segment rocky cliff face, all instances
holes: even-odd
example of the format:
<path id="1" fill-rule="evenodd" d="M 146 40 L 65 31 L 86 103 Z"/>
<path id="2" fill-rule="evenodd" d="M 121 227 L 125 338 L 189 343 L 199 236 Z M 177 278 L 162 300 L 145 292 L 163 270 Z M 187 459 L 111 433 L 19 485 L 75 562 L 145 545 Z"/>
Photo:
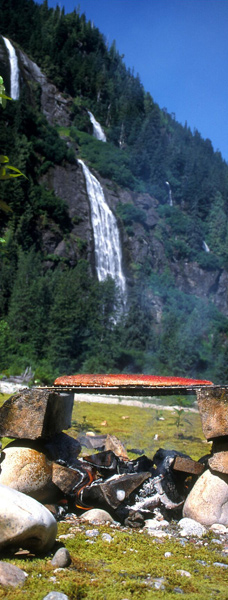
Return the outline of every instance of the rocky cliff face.
<path id="1" fill-rule="evenodd" d="M 148 194 L 140 194 L 123 189 L 111 181 L 105 180 L 95 173 L 102 185 L 106 199 L 111 209 L 116 213 L 118 204 L 132 204 L 144 213 L 145 219 L 132 222 L 130 233 L 117 216 L 123 249 L 123 261 L 128 284 L 133 284 L 137 268 L 144 269 L 146 265 L 159 275 L 168 267 L 178 288 L 187 294 L 193 294 L 198 297 L 206 300 L 210 299 L 224 315 L 228 316 L 228 300 L 227 296 L 228 274 L 225 270 L 204 270 L 195 262 L 183 261 L 172 261 L 167 258 L 163 242 L 156 233 L 159 222 L 158 201 Z M 54 258 L 65 259 L 74 267 L 80 257 L 86 258 L 91 266 L 91 272 L 95 274 L 94 261 L 94 248 L 93 235 L 90 216 L 90 208 L 84 178 L 81 167 L 77 164 L 73 165 L 66 162 L 50 168 L 40 181 L 48 188 L 54 190 L 55 194 L 63 199 L 68 205 L 71 222 L 71 232 L 65 236 L 51 228 L 45 228 L 42 233 L 43 250 L 48 257 L 46 267 L 52 267 Z M 35 63 L 18 48 L 17 53 L 19 63 L 21 84 L 28 86 L 32 95 L 32 82 L 40 86 L 41 90 L 41 109 L 49 124 L 54 125 L 69 126 L 71 122 L 72 99 L 61 94 L 53 84 L 51 84 Z M 9 87 L 9 67 L 7 53 L 2 39 L 0 37 L 0 66 L 6 87 Z M 151 312 L 158 323 L 161 319 L 162 311 L 162 302 L 150 289 L 150 296 Z"/>

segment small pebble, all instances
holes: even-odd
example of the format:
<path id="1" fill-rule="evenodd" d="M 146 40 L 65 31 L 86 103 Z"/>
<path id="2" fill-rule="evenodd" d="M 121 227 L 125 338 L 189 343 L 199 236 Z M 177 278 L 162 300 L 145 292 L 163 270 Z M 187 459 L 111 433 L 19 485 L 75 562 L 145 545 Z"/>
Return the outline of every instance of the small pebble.
<path id="1" fill-rule="evenodd" d="M 71 559 L 69 551 L 65 548 L 64 547 L 59 549 L 58 549 L 56 553 L 54 555 L 51 561 L 52 566 L 57 567 L 63 568 L 68 567 L 71 563 Z"/>
<path id="2" fill-rule="evenodd" d="M 189 577 L 191 577 L 191 575 L 188 571 L 181 569 L 180 569 L 176 571 L 179 575 Z"/>
<path id="3" fill-rule="evenodd" d="M 170 552 L 165 552 L 164 556 L 167 557 L 173 556 L 172 555 L 172 553 Z"/>
<path id="4" fill-rule="evenodd" d="M 92 530 L 87 530 L 85 531 L 85 535 L 88 537 L 97 537 L 99 535 L 99 531 L 98 529 L 94 529 Z"/>
<path id="5" fill-rule="evenodd" d="M 153 583 L 153 587 L 157 590 L 163 590 L 165 589 L 164 582 L 165 581 L 164 577 L 163 577 L 156 579 Z"/>
<path id="6" fill-rule="evenodd" d="M 109 543 L 113 540 L 113 539 L 110 534 L 104 533 L 103 533 L 101 537 L 103 541 L 105 541 Z"/>

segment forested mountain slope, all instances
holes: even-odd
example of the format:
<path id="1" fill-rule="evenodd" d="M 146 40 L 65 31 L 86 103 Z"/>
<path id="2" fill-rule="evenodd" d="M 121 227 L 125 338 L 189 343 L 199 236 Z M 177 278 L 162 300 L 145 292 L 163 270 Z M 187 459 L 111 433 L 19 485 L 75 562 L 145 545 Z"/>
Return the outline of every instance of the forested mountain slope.
<path id="1" fill-rule="evenodd" d="M 9 59 L 2 36 L 9 38 L 17 52 L 20 76 L 20 99 L 8 102 L 4 111 L 0 106 L 0 128 L 1 154 L 10 156 L 10 161 L 28 177 L 0 183 L 1 236 L 5 241 L 0 248 L 0 369 L 22 370 L 30 363 L 38 380 L 49 381 L 58 373 L 82 371 L 115 371 L 159 373 L 206 377 L 220 383 L 228 382 L 227 354 L 228 312 L 227 284 L 228 280 L 228 167 L 219 152 L 214 152 L 210 140 L 203 140 L 198 131 L 191 132 L 187 125 L 183 127 L 164 109 L 160 109 L 132 72 L 127 69 L 113 42 L 109 48 L 103 35 L 77 11 L 66 15 L 59 8 L 49 9 L 46 1 L 40 7 L 31 0 L 0 0 L 0 71 L 9 94 L 10 90 Z M 83 159 L 101 183 L 107 203 L 115 215 L 119 227 L 127 289 L 126 310 L 117 317 L 118 300 L 113 279 L 98 282 L 95 265 L 94 238 L 89 200 L 82 168 L 77 158 Z M 107 139 L 106 144 L 94 138 L 89 110 L 101 125 Z"/>

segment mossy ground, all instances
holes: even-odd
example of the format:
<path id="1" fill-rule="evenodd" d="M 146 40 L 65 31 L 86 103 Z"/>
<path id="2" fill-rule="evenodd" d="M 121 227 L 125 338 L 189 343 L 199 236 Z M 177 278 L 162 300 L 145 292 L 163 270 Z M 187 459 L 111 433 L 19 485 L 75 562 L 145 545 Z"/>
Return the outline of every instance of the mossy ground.
<path id="1" fill-rule="evenodd" d="M 176 537 L 158 539 L 143 531 L 111 526 L 78 525 L 77 521 L 73 523 L 62 522 L 58 524 L 58 536 L 71 535 L 57 540 L 56 547 L 49 556 L 41 557 L 30 556 L 20 557 L 5 552 L 0 555 L 0 560 L 9 561 L 23 569 L 29 574 L 23 587 L 14 589 L 0 587 L 0 600 L 21 600 L 25 598 L 40 600 L 50 591 L 58 591 L 66 594 L 70 600 L 130 600 L 176 598 L 182 592 L 187 600 L 201 600 L 219 598 L 228 600 L 228 568 L 214 566 L 213 562 L 228 563 L 228 555 L 224 554 L 224 547 L 212 541 L 211 533 L 201 540 L 189 540 L 184 547 Z M 77 402 L 74 407 L 72 426 L 68 433 L 76 437 L 79 430 L 92 430 L 98 433 L 110 433 L 116 435 L 129 448 L 143 449 L 148 456 L 153 456 L 154 452 L 160 447 L 182 450 L 193 458 L 197 459 L 207 452 L 209 446 L 205 443 L 198 414 L 186 413 L 181 415 L 182 423 L 176 426 L 177 413 L 163 410 L 143 409 L 132 407 L 92 404 Z M 69 568 L 55 572 L 50 562 L 53 552 L 61 545 L 68 549 L 72 558 L 72 563 Z M 95 538 L 87 538 L 86 529 L 99 528 L 99 535 Z M 154 581 L 164 577 L 164 589 L 154 589 Z M 113 539 L 110 543 L 101 539 L 104 532 L 109 533 Z M 183 569 L 189 572 L 192 577 L 182 576 L 177 571 Z M 165 552 L 171 552 L 170 556 L 165 556 Z M 159 438 L 154 440 L 155 433 Z"/>

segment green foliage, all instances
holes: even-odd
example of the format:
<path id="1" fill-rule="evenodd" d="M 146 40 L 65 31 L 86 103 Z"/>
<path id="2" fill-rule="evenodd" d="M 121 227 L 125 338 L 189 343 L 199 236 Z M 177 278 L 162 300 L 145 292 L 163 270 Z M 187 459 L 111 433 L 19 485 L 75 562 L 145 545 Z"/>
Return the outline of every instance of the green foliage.
<path id="1" fill-rule="evenodd" d="M 1 173 L 5 180 L 0 182 L 1 238 L 0 273 L 0 348 L 1 364 L 20 371 L 30 364 L 37 369 L 37 380 L 47 382 L 63 371 L 117 371 L 196 375 L 226 383 L 228 379 L 228 322 L 213 306 L 178 290 L 169 267 L 178 262 L 180 269 L 185 262 L 196 261 L 205 272 L 225 269 L 228 265 L 228 167 L 218 152 L 214 153 L 210 141 L 202 139 L 199 133 L 179 124 L 144 91 L 140 81 L 125 65 L 114 44 L 109 47 L 101 33 L 78 10 L 66 15 L 58 6 L 52 10 L 45 1 L 41 6 L 30 0 L 13 2 L 0 1 L 1 18 L 0 31 L 21 46 L 65 95 L 72 95 L 71 127 L 51 127 L 41 113 L 41 92 L 39 84 L 22 85 L 20 100 L 6 104 L 4 111 L 0 110 Z M 130 250 L 133 239 L 126 241 L 125 256 L 131 281 L 128 297 L 128 312 L 115 324 L 114 307 L 118 305 L 118 294 L 112 281 L 100 283 L 91 275 L 89 265 L 77 258 L 86 254 L 86 240 L 72 229 L 85 217 L 76 215 L 70 220 L 67 205 L 51 189 L 55 166 L 75 164 L 77 155 L 81 157 L 103 177 L 112 181 L 118 196 L 118 184 L 127 189 L 125 202 L 117 203 L 116 212 L 124 227 L 124 238 L 134 237 L 137 222 L 143 226 L 143 242 L 146 248 L 151 243 L 151 257 L 157 245 L 162 250 L 158 265 L 145 255 L 133 259 Z M 159 203 L 152 235 L 145 212 L 134 203 L 134 191 L 153 194 Z M 92 111 L 106 131 L 108 142 L 104 144 L 93 137 L 88 111 Z M 60 240 L 68 247 L 73 238 L 76 258 L 56 255 L 55 250 Z M 170 183 L 174 205 L 170 207 L 166 180 Z M 5 100 L 6 92 L 0 79 L 0 103 Z M 203 240 L 209 245 L 210 252 L 203 252 Z M 10 168 L 8 157 L 17 168 Z M 45 243 L 46 238 L 53 240 L 53 244 Z"/>
<path id="2" fill-rule="evenodd" d="M 132 189 L 140 190 L 140 183 L 133 175 L 130 168 L 130 160 L 127 152 L 121 152 L 111 144 L 102 142 L 83 132 L 77 131 L 77 139 L 80 145 L 80 154 L 81 158 L 86 159 L 90 165 L 100 173 L 104 177 L 108 178 L 122 186 Z"/>
<path id="3" fill-rule="evenodd" d="M 5 94 L 5 88 L 3 80 L 3 79 L 0 75 L 0 103 L 2 106 L 2 108 L 5 108 L 6 104 L 6 100 L 13 100 L 10 97 Z"/>
<path id="4" fill-rule="evenodd" d="M 25 176 L 20 170 L 14 167 L 9 165 L 9 158 L 6 156 L 0 155 L 0 180 L 3 181 L 22 176 L 26 177 Z M 14 172 L 12 174 L 11 170 L 12 171 Z"/>
<path id="5" fill-rule="evenodd" d="M 128 203 L 124 204 L 120 202 L 117 205 L 116 211 L 118 216 L 120 217 L 123 222 L 125 226 L 132 225 L 133 222 L 140 223 L 145 226 L 146 224 L 146 212 L 141 209 L 137 207 L 133 204 Z"/>

